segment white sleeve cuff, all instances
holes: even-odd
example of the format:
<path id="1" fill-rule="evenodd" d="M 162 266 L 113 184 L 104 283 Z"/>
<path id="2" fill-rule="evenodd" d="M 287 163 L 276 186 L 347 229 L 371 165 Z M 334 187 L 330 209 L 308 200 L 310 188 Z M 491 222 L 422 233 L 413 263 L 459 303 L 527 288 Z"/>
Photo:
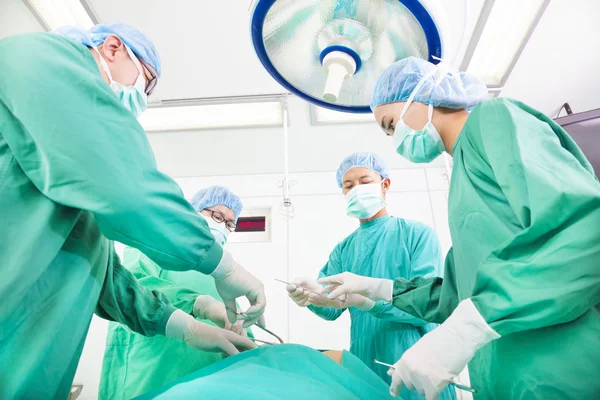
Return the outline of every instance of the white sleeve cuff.
<path id="1" fill-rule="evenodd" d="M 469 342 L 471 346 L 475 351 L 481 348 L 491 341 L 501 337 L 494 329 L 490 327 L 475 306 L 470 298 L 461 301 L 448 319 L 443 323 L 448 325 L 458 336 Z"/>
<path id="2" fill-rule="evenodd" d="M 387 279 L 375 279 L 376 282 L 376 286 L 373 291 L 373 295 L 371 298 L 372 300 L 377 301 L 382 300 L 387 302 L 391 302 L 393 297 L 393 291 L 394 281 Z"/>
<path id="3" fill-rule="evenodd" d="M 362 306 L 358 307 L 361 310 L 367 312 L 374 308 L 375 303 L 374 301 L 368 298 L 365 298 L 365 300 Z"/>
<path id="4" fill-rule="evenodd" d="M 165 336 L 179 340 L 184 342 L 185 332 L 190 320 L 194 321 L 194 319 L 191 315 L 187 314 L 178 308 L 177 310 L 172 313 L 167 322 L 165 329 Z"/>
<path id="5" fill-rule="evenodd" d="M 210 275 L 212 277 L 216 280 L 220 280 L 231 272 L 234 268 L 234 262 L 233 258 L 231 254 L 225 250 L 223 250 L 223 254 L 221 259 L 219 263 L 215 269 Z"/>

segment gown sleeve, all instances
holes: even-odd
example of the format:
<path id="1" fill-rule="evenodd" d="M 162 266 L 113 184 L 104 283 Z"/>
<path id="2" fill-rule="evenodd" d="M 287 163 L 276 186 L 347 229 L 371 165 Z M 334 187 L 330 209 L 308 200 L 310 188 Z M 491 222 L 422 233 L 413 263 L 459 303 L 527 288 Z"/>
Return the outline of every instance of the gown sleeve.
<path id="1" fill-rule="evenodd" d="M 160 266 L 155 263 L 138 250 L 130 247 L 126 247 L 124 253 L 122 265 L 137 279 L 138 284 L 153 293 L 159 293 L 167 299 L 174 307 L 179 309 L 193 316 L 193 311 L 194 303 L 199 295 L 206 294 L 192 288 L 185 287 L 175 284 L 171 281 L 160 277 L 162 270 Z M 249 337 L 254 338 L 251 328 L 249 326 L 246 330 Z M 208 322 L 216 326 L 212 321 L 207 320 L 202 322 Z"/>
<path id="2" fill-rule="evenodd" d="M 129 270 L 122 265 L 116 252 L 112 248 L 112 256 L 107 269 L 107 274 L 103 285 L 95 312 L 101 318 L 122 323 L 132 330 L 145 336 L 164 335 L 166 325 L 170 316 L 176 309 L 169 301 L 167 297 L 159 291 L 151 290 L 141 285 Z"/>
<path id="3" fill-rule="evenodd" d="M 131 272 L 141 285 L 152 291 L 157 290 L 161 292 L 170 302 L 175 307 L 181 309 L 186 313 L 191 314 L 193 310 L 193 305 L 200 293 L 189 288 L 176 285 L 170 281 L 160 277 L 161 269 L 158 265 L 146 257 L 136 249 L 130 248 L 126 248 L 124 253 L 123 262 L 123 266 Z"/>
<path id="4" fill-rule="evenodd" d="M 338 274 L 343 272 L 340 256 L 339 244 L 333 250 L 326 265 L 320 271 L 318 279 L 329 276 Z M 338 309 L 327 307 L 321 307 L 309 304 L 308 309 L 318 316 L 325 320 L 332 321 L 340 317 L 347 308 Z"/>
<path id="5" fill-rule="evenodd" d="M 5 38 L 0 43 L 0 114 L 7 117 L 0 122 L 2 134 L 20 167 L 39 191 L 58 204 L 92 212 L 104 236 L 139 249 L 164 268 L 175 270 L 197 270 L 203 273 L 211 273 L 220 261 L 223 250 L 214 240 L 205 221 L 184 198 L 180 188 L 172 179 L 158 170 L 147 138 L 142 128 L 132 114 L 124 108 L 101 76 L 97 65 L 88 48 L 51 33 L 41 33 Z"/>
<path id="6" fill-rule="evenodd" d="M 451 314 L 458 304 L 459 300 L 455 274 L 453 248 L 451 248 L 446 257 L 444 267 L 444 277 L 414 277 L 410 280 L 399 278 L 394 281 L 393 297 L 392 304 L 396 307 L 412 315 L 433 323 L 443 323 Z"/>
<path id="7" fill-rule="evenodd" d="M 438 237 L 434 230 L 425 224 L 415 223 L 410 231 L 411 235 L 407 244 L 410 255 L 411 264 L 409 269 L 410 273 L 409 279 L 418 277 L 423 278 L 433 278 L 443 276 L 443 271 L 441 249 Z M 430 323 L 422 318 L 416 317 L 404 311 L 385 301 L 380 301 L 368 312 L 378 318 L 390 320 L 397 322 L 410 324 L 416 326 L 420 326 Z"/>
<path id="8" fill-rule="evenodd" d="M 493 177 L 503 192 L 520 225 L 516 234 L 489 254 L 479 267 L 474 292 L 471 299 L 489 325 L 501 335 L 573 321 L 600 303 L 600 186 L 591 166 L 581 151 L 563 129 L 544 115 L 518 102 L 497 99 L 486 103 L 472 112 L 476 128 L 472 132 L 474 146 L 488 162 L 493 171 Z"/>

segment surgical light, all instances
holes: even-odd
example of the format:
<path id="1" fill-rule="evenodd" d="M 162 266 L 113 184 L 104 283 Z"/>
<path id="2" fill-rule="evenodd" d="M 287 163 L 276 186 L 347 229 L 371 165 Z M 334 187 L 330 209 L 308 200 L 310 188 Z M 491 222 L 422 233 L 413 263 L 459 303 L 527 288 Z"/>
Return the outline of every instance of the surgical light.
<path id="1" fill-rule="evenodd" d="M 254 48 L 262 64 L 277 82 L 296 95 L 318 106 L 338 111 L 361 113 L 371 112 L 368 106 L 372 89 L 377 78 L 393 62 L 413 55 L 437 63 L 436 58 L 443 57 L 444 51 L 439 19 L 434 19 L 430 10 L 436 9 L 433 1 L 403 0 L 258 0 L 252 5 L 251 32 Z"/>

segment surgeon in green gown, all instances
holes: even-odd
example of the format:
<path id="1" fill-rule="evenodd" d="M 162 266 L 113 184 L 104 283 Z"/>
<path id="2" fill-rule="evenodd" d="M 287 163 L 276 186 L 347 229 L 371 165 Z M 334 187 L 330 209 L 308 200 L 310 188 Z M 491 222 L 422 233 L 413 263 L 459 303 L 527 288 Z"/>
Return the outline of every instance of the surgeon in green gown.
<path id="1" fill-rule="evenodd" d="M 59 34 L 43 33 L 14 36 L 0 40 L 0 258 L 0 298 L 0 399 L 65 399 L 68 395 L 93 313 L 124 324 L 134 331 L 149 336 L 160 334 L 181 340 L 198 349 L 232 354 L 255 346 L 248 338 L 198 321 L 183 311 L 175 309 L 164 295 L 139 285 L 133 274 L 123 267 L 114 251 L 112 239 L 136 248 L 166 269 L 212 274 L 219 296 L 232 308 L 237 297 L 246 296 L 252 305 L 246 314 L 250 317 L 244 324 L 261 319 L 265 305 L 263 286 L 216 243 L 206 222 L 185 199 L 177 184 L 158 170 L 148 141 L 135 116 L 143 110 L 160 74 L 160 61 L 152 43 L 136 29 L 123 24 L 103 24 L 86 31 L 68 30 Z M 231 323 L 235 321 L 235 314 L 228 314 Z"/>
<path id="2" fill-rule="evenodd" d="M 122 324 L 110 322 L 99 388 L 99 399 L 130 399 L 160 387 L 225 358 L 224 354 L 220 353 L 199 351 L 179 341 L 161 336 L 146 337 L 136 333 Z M 124 251 L 123 265 L 137 278 L 139 283 L 150 290 L 158 290 L 166 296 L 172 304 L 206 323 L 233 331 L 239 334 L 245 334 L 241 320 L 232 325 L 228 319 L 225 307 L 219 297 L 213 278 L 191 271 L 172 271 L 163 269 L 138 250 L 127 246 Z M 191 202 L 197 212 L 205 218 L 216 240 L 222 245 L 226 243 L 229 233 L 235 229 L 235 225 L 243 206 L 241 200 L 226 187 L 212 186 L 198 192 L 193 198 Z"/>
<path id="3" fill-rule="evenodd" d="M 346 157 L 339 166 L 337 173 L 337 183 L 347 200 L 347 215 L 360 221 L 359 227 L 334 248 L 327 263 L 320 272 L 319 278 L 347 272 L 378 278 L 388 278 L 402 277 L 409 279 L 416 277 L 434 278 L 442 275 L 442 257 L 439 241 L 434 230 L 425 224 L 389 215 L 386 206 L 385 196 L 391 185 L 389 171 L 382 160 L 377 154 L 369 152 L 357 152 Z M 437 326 L 400 310 L 383 301 L 374 302 L 360 295 L 351 295 L 345 303 L 325 301 L 305 290 L 318 291 L 322 288 L 314 279 L 298 278 L 287 287 L 290 297 L 298 306 L 306 306 L 319 317 L 330 321 L 337 320 L 347 308 L 351 316 L 351 352 L 389 384 L 392 380 L 387 374 L 388 368 L 373 362 L 377 360 L 386 363 L 393 363 L 425 334 Z M 404 399 L 424 399 L 417 392 L 406 389 L 401 392 Z M 441 399 L 455 399 L 454 388 L 447 388 L 442 394 Z"/>
<path id="4" fill-rule="evenodd" d="M 449 221 L 453 246 L 446 259 L 443 278 L 399 278 L 394 281 L 380 281 L 348 274 L 329 277 L 322 281 L 332 297 L 345 293 L 357 293 L 390 301 L 398 308 L 428 321 L 442 323 L 439 328 L 426 335 L 401 358 L 393 371 L 392 393 L 397 394 L 402 386 L 413 387 L 432 398 L 468 364 L 476 399 L 600 399 L 600 185 L 589 162 L 568 134 L 547 116 L 518 101 L 507 99 L 486 99 L 486 87 L 468 74 L 455 72 L 443 64 L 436 66 L 422 60 L 410 58 L 395 63 L 381 76 L 375 86 L 371 105 L 378 123 L 393 140 L 397 152 L 413 162 L 430 162 L 445 151 L 454 158 L 449 197 Z"/>

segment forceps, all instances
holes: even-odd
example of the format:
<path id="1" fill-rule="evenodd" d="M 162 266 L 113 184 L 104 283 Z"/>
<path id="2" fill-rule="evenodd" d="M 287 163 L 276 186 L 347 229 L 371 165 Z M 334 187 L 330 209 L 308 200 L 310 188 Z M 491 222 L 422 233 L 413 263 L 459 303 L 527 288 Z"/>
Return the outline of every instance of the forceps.
<path id="1" fill-rule="evenodd" d="M 466 385 L 464 385 L 458 382 L 450 381 L 450 383 L 449 384 L 454 386 L 459 389 L 465 391 L 472 393 L 477 393 L 477 390 L 470 387 Z M 374 360 L 375 363 L 378 364 L 394 369 L 397 368 L 393 365 L 381 362 L 377 360 Z"/>
<path id="2" fill-rule="evenodd" d="M 277 335 L 263 326 L 257 322 L 253 325 L 257 325 L 256 326 L 270 335 L 274 337 L 278 340 L 280 344 L 284 344 L 284 341 Z M 227 310 L 228 310 L 234 313 L 238 316 L 241 316 L 246 318 L 250 318 L 248 315 L 242 312 L 238 312 L 235 310 L 227 306 L 225 306 Z M 251 338 L 249 338 L 249 339 L 259 343 L 260 343 L 272 345 L 278 344 L 276 343 L 268 342 L 257 339 Z"/>

